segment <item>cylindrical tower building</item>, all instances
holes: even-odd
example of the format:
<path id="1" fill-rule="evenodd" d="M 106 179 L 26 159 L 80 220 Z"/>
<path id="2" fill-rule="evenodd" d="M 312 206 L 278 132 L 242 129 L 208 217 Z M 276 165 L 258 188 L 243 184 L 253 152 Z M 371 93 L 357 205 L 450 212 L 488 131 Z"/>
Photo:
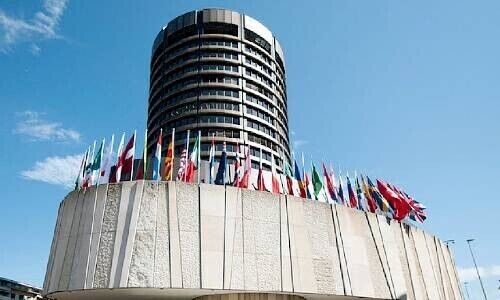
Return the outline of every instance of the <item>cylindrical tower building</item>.
<path id="1" fill-rule="evenodd" d="M 283 159 L 290 161 L 290 156 L 284 57 L 282 48 L 271 32 L 259 22 L 246 15 L 224 9 L 205 9 L 186 13 L 169 22 L 158 34 L 153 44 L 150 71 L 150 92 L 148 110 L 148 131 L 149 149 L 152 151 L 161 128 L 163 128 L 165 145 L 168 144 L 172 127 L 176 129 L 176 153 L 180 153 L 185 143 L 187 130 L 191 130 L 192 134 L 190 140 L 194 143 L 195 136 L 201 129 L 201 159 L 208 159 L 212 135 L 215 135 L 216 147 L 216 158 L 221 155 L 223 141 L 226 141 L 229 160 L 236 155 L 236 144 L 249 146 L 254 167 L 258 166 L 260 148 L 262 148 L 264 169 L 269 169 L 273 154 L 278 168 L 281 169 Z"/>

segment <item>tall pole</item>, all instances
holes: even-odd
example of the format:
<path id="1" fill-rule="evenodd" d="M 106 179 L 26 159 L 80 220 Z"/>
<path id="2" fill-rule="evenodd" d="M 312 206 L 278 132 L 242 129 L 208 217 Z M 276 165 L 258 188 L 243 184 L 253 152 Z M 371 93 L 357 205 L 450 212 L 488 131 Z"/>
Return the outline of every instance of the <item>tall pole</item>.
<path id="1" fill-rule="evenodd" d="M 468 289 L 468 282 L 464 282 L 465 289 L 466 291 L 467 299 L 470 300 L 470 295 Z"/>
<path id="2" fill-rule="evenodd" d="M 482 280 L 479 272 L 475 257 L 472 250 L 471 243 L 475 239 L 469 239 L 467 240 L 466 240 L 468 244 L 469 248 L 473 261 L 476 271 L 478 278 L 479 279 L 482 290 L 484 297 L 485 300 L 487 300 L 487 297 Z"/>

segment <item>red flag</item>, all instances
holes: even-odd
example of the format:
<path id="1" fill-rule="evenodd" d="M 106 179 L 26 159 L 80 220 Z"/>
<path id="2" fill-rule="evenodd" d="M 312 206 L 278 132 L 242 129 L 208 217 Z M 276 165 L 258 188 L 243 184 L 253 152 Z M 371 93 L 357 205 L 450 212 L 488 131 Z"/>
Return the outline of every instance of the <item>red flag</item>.
<path id="1" fill-rule="evenodd" d="M 239 187 L 242 180 L 243 180 L 244 171 L 244 167 L 245 166 L 241 165 L 240 148 L 239 144 L 237 142 L 236 149 L 236 156 L 234 164 L 234 169 L 235 173 L 234 177 L 233 186 L 238 187 Z"/>
<path id="2" fill-rule="evenodd" d="M 257 190 L 262 191 L 267 191 L 267 189 L 266 189 L 263 175 L 263 171 L 262 166 L 259 170 L 257 181 Z"/>
<path id="3" fill-rule="evenodd" d="M 335 189 L 334 184 L 332 178 L 328 172 L 324 163 L 322 163 L 323 171 L 325 178 L 326 176 L 326 181 L 327 189 L 330 195 L 331 199 L 337 202 L 337 198 Z"/>
<path id="4" fill-rule="evenodd" d="M 397 192 L 391 189 L 384 181 L 377 179 L 377 186 L 380 192 L 384 198 L 388 200 L 394 211 L 394 219 L 400 221 L 406 217 L 410 211 L 408 205 L 404 205 L 405 200 L 401 199 Z"/>
<path id="5" fill-rule="evenodd" d="M 355 208 L 359 207 L 358 206 L 358 202 L 353 190 L 349 177 L 347 175 L 348 193 L 350 205 L 350 207 Z"/>
<path id="6" fill-rule="evenodd" d="M 122 181 L 123 175 L 128 173 L 132 173 L 134 160 L 135 150 L 135 132 L 131 138 L 130 138 L 123 151 L 120 157 L 119 158 L 117 166 L 117 175 L 119 172 L 120 176 L 120 181 Z M 132 174 L 130 174 L 130 178 L 132 178 Z"/>
<path id="7" fill-rule="evenodd" d="M 249 147 L 248 146 L 245 156 L 245 158 L 243 175 L 237 186 L 241 188 L 248 188 L 251 174 L 251 160 Z"/>

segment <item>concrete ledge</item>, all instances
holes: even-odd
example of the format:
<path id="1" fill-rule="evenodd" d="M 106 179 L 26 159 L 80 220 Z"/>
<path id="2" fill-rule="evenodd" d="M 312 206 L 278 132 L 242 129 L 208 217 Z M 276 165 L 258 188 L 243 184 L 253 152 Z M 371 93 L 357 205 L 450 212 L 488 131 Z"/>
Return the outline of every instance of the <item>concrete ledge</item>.
<path id="1" fill-rule="evenodd" d="M 288 196 L 222 186 L 189 184 L 173 182 L 135 181 L 100 186 L 68 194 L 60 206 L 44 283 L 44 294 L 56 299 L 133 299 L 139 297 L 158 299 L 178 298 L 189 299 L 215 294 L 214 299 L 233 299 L 222 294 L 250 293 L 254 295 L 265 294 L 274 299 L 292 299 L 287 294 L 309 299 L 463 299 L 450 249 L 438 239 L 419 229 L 376 215 L 338 205 L 332 205 Z"/>

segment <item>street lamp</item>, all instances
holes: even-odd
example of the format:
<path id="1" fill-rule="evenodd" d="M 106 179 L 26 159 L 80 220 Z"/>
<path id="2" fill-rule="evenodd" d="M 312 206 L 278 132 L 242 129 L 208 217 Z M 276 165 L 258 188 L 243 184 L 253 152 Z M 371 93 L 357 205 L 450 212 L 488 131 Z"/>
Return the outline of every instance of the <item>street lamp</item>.
<path id="1" fill-rule="evenodd" d="M 445 240 L 444 243 L 448 246 L 450 244 L 455 244 L 455 240 L 451 239 L 449 240 Z"/>
<path id="2" fill-rule="evenodd" d="M 475 239 L 470 239 L 466 240 L 468 244 L 469 248 L 473 261 L 476 271 L 478 278 L 479 279 L 482 290 L 485 300 L 487 300 L 487 297 L 482 280 L 479 272 L 475 257 L 472 250 L 471 243 Z"/>

